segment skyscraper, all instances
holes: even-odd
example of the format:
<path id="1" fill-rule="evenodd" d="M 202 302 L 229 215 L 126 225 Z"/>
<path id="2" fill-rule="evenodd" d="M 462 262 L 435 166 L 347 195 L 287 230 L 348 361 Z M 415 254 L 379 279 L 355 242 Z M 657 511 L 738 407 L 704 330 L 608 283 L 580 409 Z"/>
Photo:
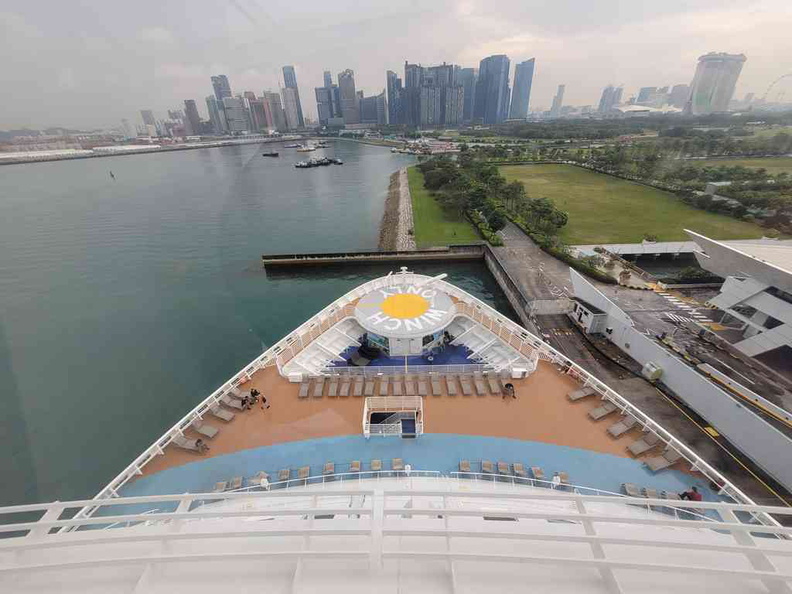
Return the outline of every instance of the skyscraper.
<path id="1" fill-rule="evenodd" d="M 190 99 L 184 101 L 186 121 L 188 128 L 187 133 L 193 135 L 200 134 L 202 131 L 201 119 L 195 101 Z"/>
<path id="2" fill-rule="evenodd" d="M 300 122 L 301 111 L 300 113 L 299 98 L 296 88 L 290 87 L 286 87 L 281 89 L 283 108 L 285 115 L 287 128 L 291 131 L 296 130 L 303 127 L 303 126 Z"/>
<path id="3" fill-rule="evenodd" d="M 388 70 L 386 73 L 386 81 L 387 101 L 389 114 L 388 121 L 391 124 L 401 124 L 400 108 L 402 88 L 402 81 L 395 72 Z"/>
<path id="4" fill-rule="evenodd" d="M 211 79 L 216 99 L 220 105 L 226 97 L 231 97 L 232 95 L 230 84 L 226 75 L 218 75 L 210 77 Z"/>
<path id="5" fill-rule="evenodd" d="M 389 107 L 386 92 L 384 89 L 380 94 L 376 96 L 377 122 L 378 125 L 384 125 L 389 124 Z"/>
<path id="6" fill-rule="evenodd" d="M 345 124 L 356 124 L 360 123 L 359 101 L 355 88 L 354 72 L 349 68 L 338 74 L 338 84 L 341 109 Z"/>
<path id="7" fill-rule="evenodd" d="M 229 132 L 235 134 L 246 132 L 251 130 L 251 125 L 249 113 L 249 106 L 246 99 L 242 97 L 225 97 L 223 100 L 224 110 Z"/>
<path id="8" fill-rule="evenodd" d="M 461 68 L 457 76 L 457 83 L 461 85 L 463 89 L 463 107 L 462 122 L 470 122 L 474 116 L 474 108 L 476 93 L 476 88 L 478 77 L 478 68 Z"/>
<path id="9" fill-rule="evenodd" d="M 686 110 L 690 113 L 696 115 L 727 111 L 734 92 L 737 81 L 747 57 L 742 54 L 736 55 L 732 54 L 711 52 L 700 57 L 692 83 Z"/>
<path id="10" fill-rule="evenodd" d="M 325 70 L 323 74 L 324 86 L 325 88 L 329 88 L 333 86 L 332 77 L 331 71 L 327 70 Z"/>
<path id="11" fill-rule="evenodd" d="M 492 55 L 480 61 L 474 108 L 474 118 L 486 124 L 495 124 L 503 122 L 507 117 L 510 97 L 509 78 L 510 61 L 506 55 Z"/>
<path id="12" fill-rule="evenodd" d="M 295 71 L 293 66 L 287 65 L 282 68 L 284 79 L 284 84 L 287 89 L 293 89 L 294 93 L 289 95 L 293 95 L 296 104 L 297 126 L 292 129 L 300 128 L 304 128 L 305 125 L 301 105 Z"/>
<path id="13" fill-rule="evenodd" d="M 515 68 L 515 74 L 509 118 L 514 119 L 526 119 L 528 114 L 531 89 L 535 63 L 535 58 L 517 64 Z"/>
<path id="14" fill-rule="evenodd" d="M 267 123 L 267 128 L 282 132 L 287 130 L 284 111 L 282 106 L 280 93 L 271 91 L 263 91 L 262 96 L 264 110 Z"/>
<path id="15" fill-rule="evenodd" d="M 141 110 L 140 112 L 143 123 L 146 126 L 156 126 L 156 122 L 152 110 Z"/>
<path id="16" fill-rule="evenodd" d="M 609 85 L 604 88 L 602 93 L 598 108 L 598 112 L 603 113 L 608 113 L 615 109 L 621 101 L 623 88 L 621 87 L 614 87 L 613 85 Z"/>
<path id="17" fill-rule="evenodd" d="M 556 95 L 554 96 L 550 112 L 551 117 L 559 117 L 561 114 L 563 105 L 563 101 L 565 90 L 565 83 L 558 86 Z"/>
<path id="18" fill-rule="evenodd" d="M 206 96 L 206 103 L 210 121 L 213 130 L 215 134 L 225 134 L 228 130 L 227 123 L 225 117 L 225 113 L 215 96 Z"/>

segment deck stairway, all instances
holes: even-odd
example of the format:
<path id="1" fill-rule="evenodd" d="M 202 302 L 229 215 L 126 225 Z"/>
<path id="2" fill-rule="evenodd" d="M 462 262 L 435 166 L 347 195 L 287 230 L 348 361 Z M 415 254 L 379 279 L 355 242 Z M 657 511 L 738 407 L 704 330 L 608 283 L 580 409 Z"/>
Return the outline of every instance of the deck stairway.
<path id="1" fill-rule="evenodd" d="M 387 397 L 366 397 L 363 414 L 363 433 L 365 437 L 376 436 L 399 436 L 412 438 L 423 434 L 423 398 L 419 396 L 391 396 Z M 388 413 L 386 417 L 382 415 Z"/>
<path id="2" fill-rule="evenodd" d="M 369 429 L 371 435 L 416 435 L 416 413 L 413 411 L 402 411 L 393 413 L 385 419 L 376 423 L 369 423 Z"/>
<path id="3" fill-rule="evenodd" d="M 283 371 L 285 375 L 297 374 L 318 375 L 324 371 L 332 362 L 342 360 L 341 353 L 351 346 L 360 346 L 360 339 L 364 333 L 363 329 L 353 317 L 343 320 L 325 332 L 298 354 L 284 366 Z"/>
<path id="4" fill-rule="evenodd" d="M 514 368 L 521 368 L 532 372 L 535 368 L 536 362 L 530 360 L 505 343 L 492 332 L 468 318 L 457 317 L 448 328 L 448 332 L 454 338 L 450 344 L 464 346 L 470 351 L 469 359 L 483 364 L 495 371 L 499 371 Z"/>

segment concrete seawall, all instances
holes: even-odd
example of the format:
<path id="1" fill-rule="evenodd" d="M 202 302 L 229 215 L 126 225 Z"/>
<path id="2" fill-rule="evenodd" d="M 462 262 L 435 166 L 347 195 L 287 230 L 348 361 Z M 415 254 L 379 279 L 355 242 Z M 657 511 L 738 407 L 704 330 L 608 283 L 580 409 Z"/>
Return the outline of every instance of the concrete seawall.
<path id="1" fill-rule="evenodd" d="M 434 261 L 474 261 L 481 260 L 488 248 L 486 244 L 466 244 L 420 250 L 394 251 L 364 251 L 333 253 L 315 253 L 263 255 L 262 261 L 266 269 L 338 264 L 344 265 L 367 264 L 386 262 Z"/>
<path id="2" fill-rule="evenodd" d="M 378 246 L 380 250 L 401 251 L 411 251 L 416 249 L 413 233 L 413 217 L 411 197 L 406 168 L 403 168 L 391 175 L 388 193 L 382 220 L 380 226 L 380 236 Z"/>

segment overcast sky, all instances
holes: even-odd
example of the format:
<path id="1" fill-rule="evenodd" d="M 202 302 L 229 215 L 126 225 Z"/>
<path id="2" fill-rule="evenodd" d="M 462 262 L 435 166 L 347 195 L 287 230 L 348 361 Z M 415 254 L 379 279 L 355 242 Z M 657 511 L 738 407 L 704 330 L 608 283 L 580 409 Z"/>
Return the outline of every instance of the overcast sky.
<path id="1" fill-rule="evenodd" d="M 690 83 L 698 56 L 711 50 L 746 54 L 748 59 L 737 87 L 737 98 L 751 91 L 760 96 L 775 78 L 792 71 L 792 0 L 552 0 L 424 0 L 420 1 L 330 0 L 0 0 L 0 69 L 3 94 L 0 128 L 63 126 L 71 127 L 118 126 L 121 117 L 140 124 L 139 109 L 150 108 L 162 119 L 168 108 L 181 108 L 184 99 L 197 99 L 201 116 L 207 118 L 204 97 L 212 93 L 210 74 L 227 73 L 234 93 L 277 88 L 282 64 L 295 65 L 304 112 L 315 118 L 314 87 L 322 84 L 322 70 L 354 69 L 358 88 L 371 95 L 384 87 L 387 68 L 402 73 L 404 59 L 426 65 L 444 62 L 476 67 L 482 56 L 505 52 L 514 63 L 533 57 L 537 58 L 531 108 L 549 106 L 557 84 L 566 83 L 565 104 L 595 104 L 605 84 L 624 84 L 627 97 L 639 87 Z"/>

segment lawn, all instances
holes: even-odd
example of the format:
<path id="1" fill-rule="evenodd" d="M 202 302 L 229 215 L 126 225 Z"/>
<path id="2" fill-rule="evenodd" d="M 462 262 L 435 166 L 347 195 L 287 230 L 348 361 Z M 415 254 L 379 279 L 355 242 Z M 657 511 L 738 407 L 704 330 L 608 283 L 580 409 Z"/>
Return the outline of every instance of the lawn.
<path id="1" fill-rule="evenodd" d="M 519 165 L 501 167 L 500 171 L 509 180 L 518 180 L 524 182 L 529 197 L 549 197 L 560 208 L 569 213 L 569 222 L 562 232 L 562 239 L 569 244 L 622 243 L 640 242 L 645 234 L 655 234 L 660 241 L 688 240 L 683 228 L 687 228 L 717 239 L 736 239 L 762 237 L 764 231 L 756 225 L 690 207 L 669 193 L 570 165 Z"/>
<path id="2" fill-rule="evenodd" d="M 481 239 L 471 223 L 465 217 L 458 217 L 444 211 L 441 207 L 423 186 L 423 174 L 415 167 L 409 167 L 408 176 L 413 209 L 414 229 L 414 236 L 418 247 L 442 246 L 457 243 L 464 243 Z"/>
<path id="3" fill-rule="evenodd" d="M 734 166 L 738 165 L 753 168 L 765 168 L 767 172 L 774 175 L 783 172 L 792 173 L 792 157 L 780 157 L 774 158 L 745 158 L 723 159 L 689 160 L 684 163 L 699 166 Z"/>

